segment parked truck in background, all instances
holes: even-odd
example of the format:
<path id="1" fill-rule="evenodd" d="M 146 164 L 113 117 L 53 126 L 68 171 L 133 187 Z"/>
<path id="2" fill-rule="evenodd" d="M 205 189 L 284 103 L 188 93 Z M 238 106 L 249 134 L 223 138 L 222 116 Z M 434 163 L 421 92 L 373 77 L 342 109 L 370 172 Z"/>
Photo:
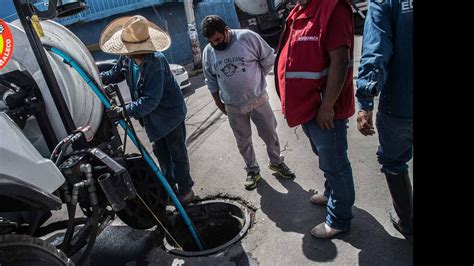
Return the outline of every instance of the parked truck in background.
<path id="1" fill-rule="evenodd" d="M 271 45 L 277 45 L 279 34 L 283 28 L 284 22 L 290 12 L 296 4 L 296 0 L 234 0 L 236 11 L 242 29 L 249 29 L 258 33 Z"/>
<path id="2" fill-rule="evenodd" d="M 240 22 L 241 28 L 249 29 L 258 33 L 271 44 L 277 44 L 279 35 L 283 28 L 284 22 L 290 12 L 296 6 L 296 0 L 235 0 L 236 11 Z M 351 0 L 351 4 L 354 15 L 355 35 L 362 35 L 365 16 L 368 8 L 368 0 Z"/>

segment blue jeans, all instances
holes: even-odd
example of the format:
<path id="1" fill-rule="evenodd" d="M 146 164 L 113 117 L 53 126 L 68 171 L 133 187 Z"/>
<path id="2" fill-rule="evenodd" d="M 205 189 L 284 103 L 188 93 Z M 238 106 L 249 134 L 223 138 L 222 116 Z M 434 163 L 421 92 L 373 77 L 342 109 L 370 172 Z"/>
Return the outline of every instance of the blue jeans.
<path id="1" fill-rule="evenodd" d="M 408 166 L 407 162 L 411 160 L 413 152 L 413 119 L 400 119 L 389 116 L 379 111 L 378 110 L 376 117 L 376 126 L 378 131 L 379 141 L 380 144 L 377 153 L 378 160 L 382 167 L 381 171 L 386 174 L 399 175 L 403 175 L 408 173 Z"/>
<path id="2" fill-rule="evenodd" d="M 333 129 L 329 130 L 325 130 L 320 127 L 315 120 L 302 125 L 303 130 L 309 139 L 313 152 L 319 157 L 319 167 L 324 173 L 325 179 L 325 190 L 324 195 L 328 196 L 326 223 L 335 229 L 346 230 L 350 228 L 352 217 L 352 209 L 355 199 L 355 191 L 352 171 L 347 152 L 348 147 L 347 140 L 347 127 L 348 119 L 344 120 L 335 120 Z"/>
<path id="3" fill-rule="evenodd" d="M 176 183 L 178 186 L 178 190 L 179 194 L 184 194 L 190 191 L 194 183 L 190 175 L 190 170 L 187 149 L 185 141 L 186 135 L 185 123 L 183 122 L 174 129 L 167 135 L 153 142 L 153 151 L 158 160 L 162 172 L 172 188 L 176 191 Z"/>

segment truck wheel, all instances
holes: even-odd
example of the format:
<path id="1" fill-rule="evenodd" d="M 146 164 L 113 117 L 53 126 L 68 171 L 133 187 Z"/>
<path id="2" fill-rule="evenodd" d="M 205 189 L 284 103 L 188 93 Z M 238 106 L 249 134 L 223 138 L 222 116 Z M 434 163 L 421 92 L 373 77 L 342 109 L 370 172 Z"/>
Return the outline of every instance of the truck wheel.
<path id="1" fill-rule="evenodd" d="M 137 154 L 131 154 L 126 160 L 127 168 L 138 195 L 140 195 L 161 222 L 167 224 L 166 210 L 167 196 L 165 189 L 160 182 L 156 180 L 155 174 L 149 165 Z M 133 228 L 142 230 L 151 228 L 157 224 L 155 218 L 137 197 L 127 201 L 124 209 L 116 213 L 117 215 L 124 223 Z M 157 226 L 160 231 L 162 226 Z"/>
<path id="2" fill-rule="evenodd" d="M 11 265 L 19 266 L 36 265 L 42 266 L 55 265 L 74 265 L 74 262 L 70 259 L 61 251 L 51 244 L 41 239 L 27 235 L 2 235 L 0 238 L 0 265 L 4 266 Z"/>

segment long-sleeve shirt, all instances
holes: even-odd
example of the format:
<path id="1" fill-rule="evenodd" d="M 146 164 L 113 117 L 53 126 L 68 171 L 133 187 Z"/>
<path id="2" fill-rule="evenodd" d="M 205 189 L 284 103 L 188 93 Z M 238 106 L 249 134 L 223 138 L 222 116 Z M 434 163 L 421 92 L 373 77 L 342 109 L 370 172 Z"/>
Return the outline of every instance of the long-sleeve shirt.
<path id="1" fill-rule="evenodd" d="M 257 34 L 249 30 L 231 30 L 232 37 L 230 42 L 225 50 L 221 51 L 212 48 L 210 44 L 206 46 L 203 52 L 203 61 L 205 80 L 209 90 L 213 93 L 220 90 L 222 102 L 227 105 L 242 106 L 247 104 L 266 93 L 266 76 L 272 69 L 275 59 L 274 50 Z"/>
<path id="2" fill-rule="evenodd" d="M 125 106 L 127 114 L 137 119 L 143 119 L 144 127 L 149 138 L 152 142 L 166 136 L 182 122 L 184 121 L 187 110 L 180 88 L 175 79 L 170 69 L 168 62 L 161 52 L 147 54 L 138 68 L 138 76 L 134 80 L 133 70 L 136 65 L 133 60 L 125 56 L 121 56 L 116 64 L 111 70 L 101 73 L 101 79 L 104 84 L 117 83 L 126 80 L 130 90 L 132 101 Z"/>
<path id="3" fill-rule="evenodd" d="M 413 0 L 371 0 L 365 21 L 363 38 L 361 63 L 359 69 L 356 94 L 359 110 L 373 111 L 373 97 L 380 94 L 379 111 L 396 118 L 413 119 Z"/>

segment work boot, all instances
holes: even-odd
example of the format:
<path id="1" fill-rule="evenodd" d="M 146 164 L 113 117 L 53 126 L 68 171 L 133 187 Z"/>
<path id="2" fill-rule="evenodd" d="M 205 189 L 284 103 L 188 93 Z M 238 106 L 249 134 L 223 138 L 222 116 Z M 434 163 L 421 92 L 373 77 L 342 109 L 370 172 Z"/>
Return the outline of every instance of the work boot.
<path id="1" fill-rule="evenodd" d="M 261 176 L 259 172 L 249 172 L 245 181 L 244 185 L 247 190 L 251 190 L 255 188 L 256 188 L 258 181 L 260 181 L 262 177 Z"/>
<path id="2" fill-rule="evenodd" d="M 269 164 L 269 169 L 276 172 L 279 176 L 285 179 L 290 179 L 295 178 L 295 174 L 290 170 L 290 168 L 283 162 L 279 164 Z"/>
<path id="3" fill-rule="evenodd" d="M 311 202 L 318 205 L 327 205 L 328 201 L 328 197 L 327 197 L 323 194 L 316 193 L 318 194 L 314 194 L 311 198 Z"/>
<path id="4" fill-rule="evenodd" d="M 390 211 L 390 217 L 392 222 L 394 226 L 398 231 L 404 235 L 410 236 L 413 235 L 413 216 L 412 205 L 413 207 L 412 198 L 412 188 L 409 176 L 408 174 L 400 175 L 385 174 L 389 190 L 393 201 L 394 211 Z"/>
<path id="5" fill-rule="evenodd" d="M 394 208 L 391 208 L 389 212 L 390 219 L 393 225 L 400 233 L 406 237 L 411 237 L 413 234 L 413 230 L 408 229 L 401 227 L 400 226 L 400 219 Z"/>
<path id="6" fill-rule="evenodd" d="M 183 194 L 179 194 L 178 199 L 183 207 L 184 207 L 188 206 L 191 201 L 193 200 L 194 196 L 194 192 L 192 189 L 187 192 L 181 193 Z"/>

